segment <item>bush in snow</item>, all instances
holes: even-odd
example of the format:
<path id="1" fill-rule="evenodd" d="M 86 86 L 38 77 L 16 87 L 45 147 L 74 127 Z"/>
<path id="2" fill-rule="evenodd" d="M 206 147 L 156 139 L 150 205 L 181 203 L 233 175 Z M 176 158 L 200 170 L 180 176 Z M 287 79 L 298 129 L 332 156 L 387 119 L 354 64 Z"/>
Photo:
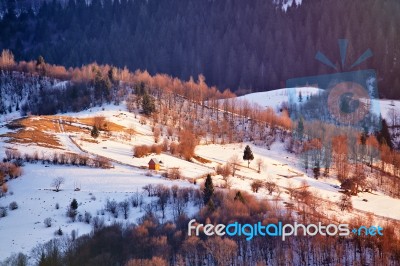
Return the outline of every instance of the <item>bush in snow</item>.
<path id="1" fill-rule="evenodd" d="M 28 258 L 25 254 L 21 253 L 17 253 L 19 254 L 14 254 L 12 255 L 4 261 L 0 262 L 0 265 L 5 266 L 22 265 L 20 266 L 27 265 L 28 265 Z"/>
<path id="2" fill-rule="evenodd" d="M 102 218 L 100 218 L 97 216 L 93 218 L 92 221 L 93 230 L 96 231 L 97 231 L 103 228 L 104 226 L 104 219 Z"/>
<path id="3" fill-rule="evenodd" d="M 8 216 L 7 215 L 7 208 L 5 207 L 0 206 L 0 218 Z"/>
<path id="4" fill-rule="evenodd" d="M 44 221 L 44 225 L 47 227 L 51 227 L 52 225 L 52 220 L 49 216 L 48 218 L 45 218 Z"/>
<path id="5" fill-rule="evenodd" d="M 105 210 L 115 215 L 116 214 L 118 210 L 117 211 L 118 206 L 117 202 L 114 200 L 110 201 L 108 198 L 107 200 L 105 209 L 107 209 Z"/>
<path id="6" fill-rule="evenodd" d="M 92 216 L 89 212 L 85 212 L 84 217 L 84 222 L 88 224 L 90 224 L 92 217 Z"/>
<path id="7" fill-rule="evenodd" d="M 127 200 L 124 201 L 119 203 L 119 207 L 124 216 L 125 219 L 127 219 L 129 215 L 130 205 L 129 201 Z"/>
<path id="8" fill-rule="evenodd" d="M 143 195 L 137 191 L 136 191 L 132 197 L 130 199 L 131 203 L 134 208 L 139 206 L 142 205 L 143 201 Z"/>
<path id="9" fill-rule="evenodd" d="M 77 211 L 70 206 L 67 209 L 67 214 L 66 212 L 67 217 L 71 218 L 71 222 L 72 220 L 74 223 L 75 219 L 76 221 Z"/>
<path id="10" fill-rule="evenodd" d="M 256 193 L 260 190 L 259 189 L 263 187 L 263 182 L 260 180 L 256 180 L 252 182 L 251 185 L 251 190 Z"/>
<path id="11" fill-rule="evenodd" d="M 9 208 L 10 210 L 14 210 L 18 209 L 18 204 L 14 201 L 9 204 Z"/>
<path id="12" fill-rule="evenodd" d="M 59 203 L 56 203 L 55 206 L 55 207 L 58 211 L 59 207 Z"/>
<path id="13" fill-rule="evenodd" d="M 63 232 L 61 228 L 59 228 L 59 229 L 55 231 L 55 235 L 62 236 L 63 234 Z"/>
<path id="14" fill-rule="evenodd" d="M 75 241 L 76 239 L 77 234 L 76 230 L 72 230 L 71 233 L 71 237 L 72 241 Z"/>

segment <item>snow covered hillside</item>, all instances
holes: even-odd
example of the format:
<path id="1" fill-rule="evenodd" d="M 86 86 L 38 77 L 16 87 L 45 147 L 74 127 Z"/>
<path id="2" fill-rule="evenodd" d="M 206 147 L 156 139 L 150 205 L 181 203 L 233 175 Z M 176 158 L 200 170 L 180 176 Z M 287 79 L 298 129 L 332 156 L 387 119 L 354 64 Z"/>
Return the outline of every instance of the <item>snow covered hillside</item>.
<path id="1" fill-rule="evenodd" d="M 106 201 L 122 202 L 139 193 L 145 202 L 153 201 L 142 188 L 148 184 L 197 188 L 202 184 L 205 175 L 212 174 L 216 186 L 222 189 L 236 189 L 243 190 L 283 207 L 293 203 L 292 192 L 301 189 L 308 189 L 318 201 L 314 205 L 322 213 L 334 221 L 342 221 L 353 218 L 369 216 L 375 224 L 381 224 L 388 220 L 400 220 L 400 199 L 391 198 L 378 190 L 370 192 L 361 192 L 352 197 L 354 211 L 345 213 L 338 208 L 337 203 L 342 195 L 339 181 L 331 176 L 315 179 L 311 170 L 306 171 L 298 155 L 288 152 L 284 141 L 276 140 L 268 147 L 249 141 L 242 143 L 219 143 L 212 144 L 204 137 L 195 150 L 195 156 L 191 162 L 165 151 L 158 153 L 154 152 L 141 158 L 133 157 L 132 147 L 139 145 L 155 145 L 155 130 L 153 120 L 136 113 L 128 112 L 125 102 L 118 105 L 107 105 L 76 113 L 68 113 L 51 116 L 34 116 L 16 120 L 0 127 L 0 158 L 6 157 L 7 151 L 18 151 L 22 157 L 39 158 L 24 163 L 22 176 L 7 181 L 8 190 L 0 200 L 0 207 L 5 207 L 16 201 L 18 208 L 14 210 L 8 209 L 7 216 L 0 218 L 0 233 L 3 245 L 0 249 L 0 258 L 5 258 L 13 252 L 23 251 L 27 253 L 39 243 L 43 243 L 53 238 L 59 228 L 66 234 L 82 235 L 91 232 L 92 228 L 84 219 L 85 215 L 104 220 L 104 224 L 134 222 L 145 213 L 140 207 L 132 208 L 126 220 L 120 215 L 116 217 L 105 211 Z M 283 89 L 274 91 L 250 94 L 238 98 L 254 102 L 261 106 L 276 109 L 288 99 L 288 90 Z M 107 169 L 75 163 L 76 155 L 93 160 L 102 158 L 110 161 L 111 167 Z M 82 221 L 73 222 L 66 215 L 67 208 L 73 199 L 79 203 L 78 211 Z M 237 159 L 234 165 L 236 173 L 227 177 L 217 173 L 218 169 L 231 161 L 235 155 Z M 252 185 L 256 180 L 273 182 L 277 186 L 271 193 L 264 187 L 260 188 L 260 192 L 254 192 Z M 248 144 L 253 151 L 254 159 L 247 168 L 247 161 L 242 160 L 244 148 Z M 316 88 L 298 88 L 295 94 L 301 93 L 304 100 L 310 95 L 320 93 Z M 96 119 L 101 117 L 99 124 L 107 129 L 100 132 L 96 139 L 91 136 Z M 166 179 L 165 174 L 171 169 L 180 169 L 181 180 Z M 153 158 L 161 162 L 161 171 L 149 171 L 147 163 Z M 160 133 L 160 137 L 177 143 L 176 132 L 170 136 L 165 128 Z M 391 101 L 381 101 L 381 107 L 400 109 L 400 103 Z M 59 192 L 54 191 L 53 180 L 59 176 L 65 180 Z M 57 155 L 60 162 L 60 157 L 67 157 L 70 163 L 51 163 Z M 51 227 L 47 227 L 44 221 L 47 217 L 51 219 Z M 191 216 L 192 210 L 190 204 L 185 211 Z M 167 219 L 173 216 L 172 210 L 167 210 Z M 247 127 L 246 121 L 240 126 Z"/>
<path id="2" fill-rule="evenodd" d="M 298 95 L 301 93 L 304 102 L 309 96 L 317 94 L 323 90 L 313 87 L 302 87 L 300 88 L 286 88 L 269 91 L 263 92 L 258 92 L 245 95 L 241 96 L 236 99 L 241 100 L 246 100 L 252 103 L 255 103 L 263 107 L 268 107 L 274 110 L 279 110 L 282 106 L 282 104 L 289 102 L 289 98 L 292 95 Z M 298 97 L 295 97 L 294 101 L 300 103 Z"/>
<path id="3" fill-rule="evenodd" d="M 243 100 L 247 100 L 248 102 L 258 104 L 259 106 L 267 108 L 267 107 L 271 108 L 277 112 L 282 106 L 291 102 L 299 104 L 305 103 L 309 97 L 313 95 L 317 95 L 324 90 L 313 87 L 299 87 L 297 88 L 286 88 L 263 92 L 258 92 L 245 95 L 239 97 L 236 99 Z M 392 124 L 396 125 L 400 124 L 400 100 L 378 99 L 371 99 L 371 105 L 374 106 L 374 111 L 378 116 L 380 115 Z M 299 97 L 301 93 L 301 102 Z"/>

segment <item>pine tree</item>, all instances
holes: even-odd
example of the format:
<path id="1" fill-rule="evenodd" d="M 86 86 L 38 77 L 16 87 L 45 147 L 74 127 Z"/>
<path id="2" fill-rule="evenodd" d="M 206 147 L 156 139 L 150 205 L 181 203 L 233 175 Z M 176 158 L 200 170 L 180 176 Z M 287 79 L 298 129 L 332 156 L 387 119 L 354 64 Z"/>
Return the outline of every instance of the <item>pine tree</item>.
<path id="1" fill-rule="evenodd" d="M 215 205 L 212 199 L 210 199 L 207 204 L 207 206 L 209 210 L 210 211 L 214 211 L 215 209 Z"/>
<path id="2" fill-rule="evenodd" d="M 250 161 L 254 159 L 254 156 L 251 149 L 249 145 L 248 144 L 245 148 L 243 158 L 243 160 L 247 160 L 248 162 L 248 167 L 249 169 L 249 165 Z"/>
<path id="3" fill-rule="evenodd" d="M 300 118 L 297 125 L 297 135 L 299 140 L 301 141 L 303 137 L 304 131 L 304 124 L 303 119 L 301 116 Z"/>
<path id="4" fill-rule="evenodd" d="M 76 199 L 73 199 L 70 205 L 70 206 L 73 210 L 77 210 L 78 206 L 78 203 Z"/>
<path id="5" fill-rule="evenodd" d="M 214 191 L 214 188 L 211 176 L 212 175 L 208 174 L 205 182 L 205 186 L 203 192 L 203 196 L 204 204 L 207 205 L 211 199 L 213 195 Z"/>
<path id="6" fill-rule="evenodd" d="M 243 196 L 241 192 L 239 191 L 238 191 L 235 196 L 234 199 L 236 202 L 237 200 L 243 203 L 245 203 L 244 197 Z"/>
<path id="7" fill-rule="evenodd" d="M 94 125 L 91 131 L 91 136 L 96 139 L 99 135 L 99 131 L 97 127 L 95 126 Z"/>
<path id="8" fill-rule="evenodd" d="M 301 91 L 299 91 L 298 97 L 298 101 L 301 103 L 303 99 Z"/>
<path id="9" fill-rule="evenodd" d="M 153 113 L 155 110 L 155 106 L 154 101 L 151 96 L 146 93 L 143 96 L 142 100 L 142 104 L 143 112 L 145 115 L 149 115 Z"/>
<path id="10" fill-rule="evenodd" d="M 320 175 L 320 165 L 319 160 L 316 160 L 315 163 L 315 167 L 314 165 L 313 171 L 315 179 L 318 179 Z"/>
<path id="11" fill-rule="evenodd" d="M 388 125 L 385 119 L 382 119 L 382 125 L 381 129 L 377 134 L 377 138 L 379 142 L 381 145 L 386 144 L 391 150 L 393 149 L 393 145 L 390 134 Z"/>

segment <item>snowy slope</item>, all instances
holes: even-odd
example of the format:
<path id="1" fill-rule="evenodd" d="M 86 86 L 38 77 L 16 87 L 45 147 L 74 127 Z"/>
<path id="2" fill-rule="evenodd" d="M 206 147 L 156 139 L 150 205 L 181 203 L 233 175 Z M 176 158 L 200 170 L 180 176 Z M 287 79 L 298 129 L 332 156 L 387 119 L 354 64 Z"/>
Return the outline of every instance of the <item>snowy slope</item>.
<path id="1" fill-rule="evenodd" d="M 107 199 L 114 199 L 119 202 L 129 197 L 137 191 L 141 192 L 143 186 L 149 183 L 193 187 L 187 180 L 175 181 L 165 180 L 158 172 L 148 176 L 148 171 L 139 169 L 139 167 L 146 166 L 149 159 L 155 157 L 164 162 L 164 169 L 178 166 L 185 177 L 198 179 L 198 185 L 202 182 L 201 175 L 214 172 L 214 167 L 226 163 L 234 154 L 242 158 L 245 145 L 249 144 L 253 151 L 255 158 L 247 169 L 247 162 L 241 162 L 236 176 L 231 179 L 233 189 L 239 189 L 251 192 L 250 184 L 253 180 L 274 181 L 281 188 L 281 193 L 274 192 L 271 196 L 263 189 L 256 194 L 259 198 L 273 200 L 279 204 L 291 201 L 286 189 L 291 186 L 297 188 L 307 183 L 311 192 L 323 201 L 336 203 L 340 196 L 337 179 L 331 178 L 321 178 L 316 181 L 311 172 L 305 172 L 298 158 L 293 154 L 287 153 L 282 142 L 275 142 L 270 149 L 255 146 L 250 143 L 222 145 L 199 145 L 196 149 L 196 154 L 212 162 L 205 165 L 186 161 L 168 154 L 152 155 L 142 158 L 133 158 L 132 149 L 133 145 L 154 144 L 150 123 L 144 125 L 140 123 L 140 117 L 126 111 L 125 106 L 106 105 L 77 113 L 64 114 L 55 118 L 61 121 L 69 117 L 82 119 L 102 115 L 109 121 L 126 128 L 134 128 L 136 134 L 129 140 L 120 137 L 120 133 L 115 132 L 110 136 L 101 135 L 95 142 L 85 141 L 91 136 L 86 132 L 65 132 L 60 122 L 60 130 L 51 133 L 58 137 L 63 150 L 69 152 L 103 156 L 113 160 L 113 169 L 97 169 L 85 167 L 44 165 L 40 163 L 36 164 L 26 164 L 23 169 L 24 173 L 21 177 L 8 182 L 9 190 L 6 197 L 0 198 L 0 206 L 8 206 L 10 202 L 16 201 L 20 207 L 16 210 L 10 211 L 8 216 L 0 219 L 0 233 L 3 245 L 0 249 L 0 258 L 5 258 L 13 252 L 21 251 L 28 253 L 36 244 L 45 242 L 54 237 L 54 231 L 60 227 L 67 234 L 76 229 L 79 235 L 90 232 L 92 227 L 82 222 L 71 223 L 66 216 L 66 208 L 74 197 L 81 204 L 77 210 L 82 214 L 86 211 L 103 218 L 107 224 L 115 221 L 124 222 L 122 217 L 115 219 L 108 214 L 102 215 L 101 212 Z M 378 192 L 362 193 L 352 198 L 355 211 L 344 215 L 335 206 L 319 205 L 320 211 L 332 218 L 347 219 L 370 212 L 375 214 L 375 222 L 384 217 L 400 220 L 400 200 L 391 198 Z M 284 89 L 274 91 L 255 93 L 239 97 L 248 101 L 257 103 L 264 107 L 278 108 L 282 103 L 288 100 L 289 91 Z M 39 147 L 32 144 L 9 144 L 0 139 L 0 159 L 4 154 L 4 148 L 9 147 L 16 148 L 25 153 L 37 152 L 50 155 L 55 151 L 50 148 Z M 59 193 L 51 191 L 51 181 L 58 176 L 64 177 L 66 181 Z M 380 100 L 380 106 L 387 112 L 394 108 L 400 111 L 400 102 Z M 303 98 L 319 92 L 317 88 L 295 88 L 294 95 L 301 91 Z M 138 208 L 130 210 L 129 221 L 134 222 L 143 214 Z M 260 174 L 256 170 L 256 161 L 259 157 L 266 163 Z M 43 220 L 48 217 L 53 218 L 53 226 L 49 228 L 44 227 Z M 222 186 L 225 182 L 217 174 L 214 178 L 216 186 Z M 0 127 L 0 134 L 9 131 L 6 127 Z M 80 187 L 82 191 L 73 191 L 76 186 Z M 56 203 L 60 204 L 60 209 L 55 208 Z M 294 172 L 298 175 L 289 178 Z M 152 199 L 146 197 L 147 202 Z"/>
<path id="2" fill-rule="evenodd" d="M 91 233 L 92 226 L 83 222 L 70 222 L 66 215 L 67 208 L 74 197 L 79 203 L 78 211 L 81 215 L 88 211 L 93 217 L 97 216 L 103 219 L 107 225 L 116 222 L 134 222 L 144 214 L 139 208 L 131 208 L 128 220 L 124 220 L 121 213 L 117 219 L 106 212 L 103 216 L 100 211 L 104 209 L 107 198 L 119 202 L 128 199 L 137 191 L 141 192 L 144 185 L 149 184 L 162 184 L 170 186 L 175 184 L 181 186 L 193 186 L 185 181 L 169 181 L 161 179 L 159 175 L 145 176 L 145 172 L 129 167 L 117 166 L 113 169 L 94 169 L 86 167 L 52 166 L 47 166 L 40 164 L 29 164 L 24 167 L 25 174 L 19 178 L 8 182 L 10 193 L 6 197 L 0 198 L 0 206 L 7 206 L 11 202 L 16 201 L 20 207 L 16 210 L 9 211 L 7 216 L 0 219 L 0 231 L 1 239 L 0 258 L 3 259 L 9 256 L 13 252 L 23 252 L 29 254 L 31 249 L 40 243 L 44 243 L 54 237 L 54 232 L 60 227 L 65 234 L 70 234 L 73 229 L 79 235 Z M 51 183 L 54 177 L 65 177 L 65 183 L 61 187 L 61 192 L 52 191 Z M 43 222 L 48 216 L 53 220 L 51 228 L 46 228 Z M 76 185 L 80 187 L 81 191 L 73 191 Z M 144 195 L 146 202 L 152 200 Z M 56 203 L 60 205 L 56 210 Z"/>
<path id="3" fill-rule="evenodd" d="M 286 88 L 263 92 L 252 93 L 238 97 L 237 99 L 242 100 L 246 100 L 251 103 L 255 103 L 265 108 L 269 107 L 275 110 L 275 111 L 280 109 L 283 103 L 287 103 L 290 101 L 298 104 L 302 104 L 301 103 L 298 96 L 300 92 L 302 96 L 302 102 L 305 102 L 308 96 L 314 95 L 319 93 L 324 90 L 313 87 L 299 87 L 297 88 Z M 395 113 L 396 119 L 395 124 L 400 124 L 400 100 L 378 99 L 372 99 L 371 104 L 373 107 L 373 112 L 381 116 L 391 123 Z"/>
<path id="4" fill-rule="evenodd" d="M 293 100 L 299 103 L 298 95 L 300 91 L 304 102 L 308 96 L 312 95 L 317 94 L 323 90 L 313 87 L 300 87 L 298 88 L 286 88 L 275 90 L 270 91 L 253 93 L 241 96 L 236 99 L 241 100 L 246 100 L 251 103 L 255 103 L 263 107 L 269 107 L 275 110 L 279 109 L 283 103 L 289 103 L 289 97 L 297 96 Z"/>
<path id="5" fill-rule="evenodd" d="M 251 192 L 250 184 L 254 180 L 273 181 L 282 188 L 286 188 L 292 186 L 296 188 L 301 187 L 303 183 L 307 184 L 312 192 L 322 199 L 332 202 L 337 202 L 342 194 L 339 192 L 340 182 L 335 178 L 328 178 L 320 177 L 317 181 L 313 176 L 312 170 L 305 172 L 304 168 L 298 158 L 293 154 L 286 152 L 283 144 L 279 142 L 275 142 L 269 150 L 249 144 L 254 154 L 254 159 L 250 164 L 250 170 L 247 166 L 247 161 L 241 163 L 236 174 L 242 177 L 237 177 L 232 179 L 233 184 L 232 188 L 244 190 Z M 382 216 L 400 220 L 400 199 L 395 199 L 377 192 L 372 193 L 361 193 L 353 197 L 353 207 L 363 212 L 370 212 Z M 228 145 L 204 145 L 200 146 L 196 149 L 196 153 L 212 162 L 225 163 L 234 155 L 238 155 L 240 159 L 243 155 L 243 151 L 246 144 L 230 144 Z M 260 174 L 256 172 L 256 159 L 262 159 L 265 164 Z M 327 211 L 326 214 L 335 214 L 344 218 L 343 213 L 333 211 L 332 213 Z M 281 195 L 284 200 L 289 200 L 288 195 L 284 193 Z M 300 176 L 289 178 L 283 176 L 297 175 L 293 173 L 299 173 Z M 265 197 L 265 193 L 260 196 Z"/>

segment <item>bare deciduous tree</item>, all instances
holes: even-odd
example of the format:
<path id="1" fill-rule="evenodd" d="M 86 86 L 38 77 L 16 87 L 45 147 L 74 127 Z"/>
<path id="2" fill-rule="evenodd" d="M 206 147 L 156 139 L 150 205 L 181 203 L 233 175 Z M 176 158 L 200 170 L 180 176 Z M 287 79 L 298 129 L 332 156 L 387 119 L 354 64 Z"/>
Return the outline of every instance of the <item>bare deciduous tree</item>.
<path id="1" fill-rule="evenodd" d="M 264 163 L 263 159 L 259 158 L 256 160 L 257 170 L 258 168 L 258 173 L 261 173 L 262 168 L 264 167 Z"/>
<path id="2" fill-rule="evenodd" d="M 229 158 L 228 162 L 232 168 L 232 174 L 234 177 L 237 169 L 236 166 L 239 166 L 241 162 L 241 161 L 240 157 L 236 154 Z"/>
<path id="3" fill-rule="evenodd" d="M 351 211 L 353 207 L 352 205 L 351 196 L 347 195 L 348 194 L 343 194 L 340 198 L 338 202 L 338 205 L 342 212 L 343 211 Z"/>
<path id="4" fill-rule="evenodd" d="M 128 219 L 130 207 L 130 204 L 128 200 L 125 200 L 119 203 L 119 207 L 124 216 L 124 219 Z"/>
<path id="5" fill-rule="evenodd" d="M 57 177 L 55 178 L 54 178 L 51 184 L 52 187 L 54 187 L 55 191 L 58 192 L 60 191 L 60 188 L 63 183 L 64 185 L 65 179 L 62 177 Z"/>
<path id="6" fill-rule="evenodd" d="M 262 186 L 263 186 L 263 182 L 260 180 L 254 180 L 251 184 L 251 188 L 253 192 L 257 193 Z"/>

